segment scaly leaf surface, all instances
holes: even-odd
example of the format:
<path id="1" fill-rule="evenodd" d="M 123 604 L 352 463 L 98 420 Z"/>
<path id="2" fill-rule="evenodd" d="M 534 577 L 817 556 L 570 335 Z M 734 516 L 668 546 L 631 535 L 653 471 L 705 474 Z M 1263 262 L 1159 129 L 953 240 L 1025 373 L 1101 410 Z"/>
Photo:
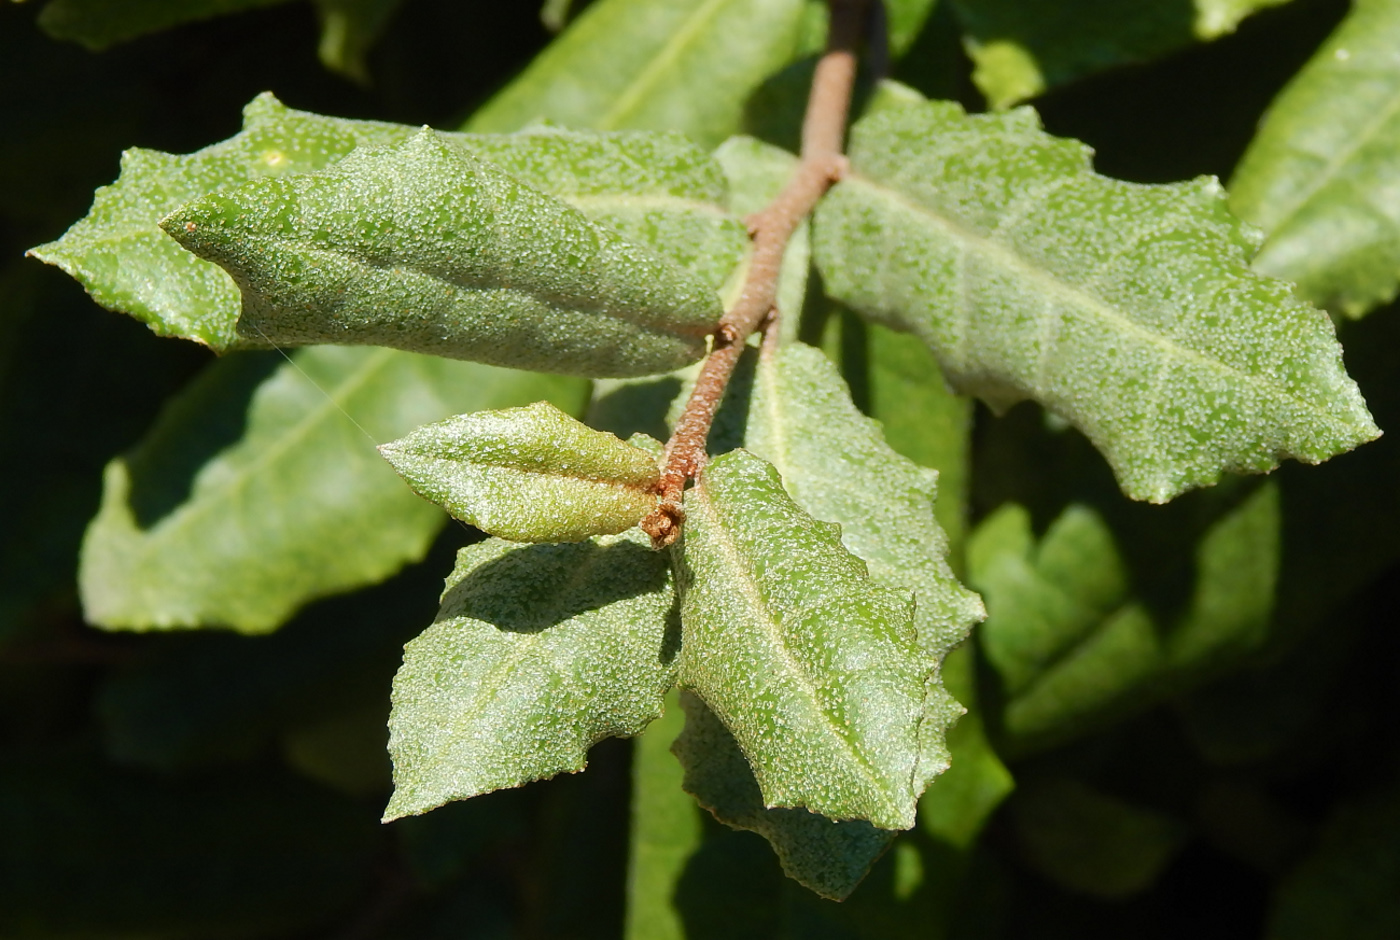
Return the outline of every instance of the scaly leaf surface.
<path id="1" fill-rule="evenodd" d="M 240 337 L 235 327 L 242 303 L 237 285 L 223 269 L 188 252 L 159 228 L 158 221 L 193 199 L 258 179 L 310 173 L 334 164 L 358 147 L 407 141 L 419 128 L 380 122 L 338 119 L 290 109 L 265 93 L 244 108 L 244 129 L 233 138 L 184 156 L 134 148 L 123 155 L 121 178 L 96 192 L 91 211 L 59 239 L 30 252 L 74 276 L 102 306 L 135 316 L 160 334 L 190 338 L 217 350 L 268 345 L 260 336 Z M 517 135 L 445 135 L 534 189 L 560 196 L 597 223 L 680 264 L 719 288 L 748 249 L 743 225 L 723 212 L 726 185 L 723 173 L 705 154 L 676 134 L 579 133 L 544 127 Z"/>
<path id="2" fill-rule="evenodd" d="M 684 769 L 683 787 L 720 821 L 731 828 L 755 832 L 770 842 L 786 875 L 823 897 L 839 900 L 848 897 L 891 843 L 897 833 L 875 827 L 865 820 L 834 821 L 804 809 L 767 807 L 754 774 L 733 735 L 697 695 L 682 690 L 681 701 L 685 711 L 685 726 L 671 748 Z"/>
<path id="3" fill-rule="evenodd" d="M 1058 0 L 1052 3 L 1020 0 L 953 0 L 953 8 L 965 31 L 963 40 L 974 65 L 973 80 L 994 108 L 1004 108 L 1075 79 L 1108 68 L 1158 57 L 1195 41 L 1213 39 L 1233 31 L 1242 19 L 1262 8 L 1278 5 L 1288 0 L 1195 0 L 1194 4 L 1166 0 L 1142 0 L 1126 6 L 1114 0 Z"/>
<path id="4" fill-rule="evenodd" d="M 866 819 L 882 829 L 909 828 L 913 823 L 925 690 L 934 662 L 918 644 L 909 592 L 887 588 L 869 577 L 865 564 L 841 545 L 839 526 L 812 519 L 791 500 L 773 466 L 741 449 L 709 462 L 698 485 L 686 495 L 687 516 L 680 576 L 684 630 L 681 684 L 696 691 L 731 730 L 754 771 L 768 807 L 804 808 L 834 819 Z"/>
<path id="5" fill-rule="evenodd" d="M 653 454 L 602 431 L 593 430 L 545 401 L 522 407 L 461 415 L 416 429 L 404 438 L 381 446 L 380 451 L 419 495 L 446 508 L 455 517 L 493 535 L 519 542 L 573 542 L 595 535 L 615 534 L 636 525 L 655 505 L 659 470 Z"/>
<path id="6" fill-rule="evenodd" d="M 934 664 L 965 639 L 972 624 L 986 616 L 979 597 L 959 584 L 947 563 L 948 540 L 933 516 L 938 472 L 917 466 L 888 447 L 877 424 L 857 411 L 837 371 L 819 350 L 792 342 L 758 363 L 744 418 L 743 447 L 776 466 L 788 495 L 813 518 L 839 525 L 842 546 L 866 563 L 871 577 L 884 585 L 914 592 L 916 632 L 925 657 Z M 963 709 L 943 690 L 935 667 L 929 675 L 925 692 L 925 716 L 920 726 L 921 756 L 914 786 L 918 793 L 949 764 L 944 734 Z M 738 387 L 733 400 L 738 404 L 748 390 Z"/>
<path id="7" fill-rule="evenodd" d="M 1394 157 L 1400 146 L 1400 62 L 1393 53 L 1400 44 L 1400 4 L 1392 0 L 1362 0 L 1273 103 L 1231 182 L 1231 208 L 1263 229 L 1268 236 L 1252 264 L 1258 271 L 1297 282 L 1301 297 L 1356 318 L 1395 297 L 1400 285 L 1400 164 Z"/>
<path id="8" fill-rule="evenodd" d="M 244 295 L 238 330 L 276 343 L 377 345 L 504 366 L 591 376 L 623 376 L 668 371 L 702 356 L 705 336 L 723 313 L 717 293 L 700 278 L 588 221 L 577 209 L 530 188 L 426 128 L 403 144 L 358 151 L 329 169 L 303 176 L 256 181 L 193 201 L 160 222 L 163 229 L 185 247 L 231 272 Z"/>
<path id="9" fill-rule="evenodd" d="M 85 536 L 78 579 L 87 620 L 104 627 L 142 630 L 224 625 L 250 634 L 271 631 L 309 600 L 380 581 L 406 563 L 421 558 L 444 519 L 439 511 L 413 494 L 375 451 L 372 439 L 389 440 L 420 424 L 466 410 L 507 406 L 547 397 L 566 409 L 580 409 L 587 395 L 584 382 L 419 356 L 391 350 L 320 347 L 297 352 L 292 363 L 279 365 L 272 353 L 248 353 L 218 361 L 173 400 L 155 428 L 134 450 L 107 465 L 102 503 Z"/>
<path id="10" fill-rule="evenodd" d="M 1161 503 L 1189 488 L 1213 484 L 1224 471 L 1268 471 L 1284 456 L 1316 463 L 1379 435 L 1343 362 L 1327 315 L 1294 298 L 1287 283 L 1255 274 L 1246 266 L 1256 235 L 1227 212 L 1221 187 L 1211 178 L 1170 185 L 1138 185 L 1111 180 L 1093 172 L 1084 145 L 1046 135 L 1031 110 L 968 117 L 957 104 L 916 101 L 911 94 L 903 107 L 889 107 L 855 125 L 850 151 L 854 171 L 825 198 L 816 216 L 815 255 L 829 293 L 868 316 L 921 336 L 936 353 L 950 382 L 1000 409 L 1032 397 L 1085 433 L 1112 465 L 1126 494 Z"/>
<path id="11" fill-rule="evenodd" d="M 664 694 L 675 681 L 679 629 L 668 563 L 639 530 L 620 536 L 606 536 L 572 544 L 523 546 L 496 539 L 463 548 L 446 588 L 436 623 L 406 646 L 404 664 L 394 681 L 389 748 L 394 761 L 395 792 L 385 812 L 385 820 L 427 811 L 448 802 L 585 768 L 588 748 L 605 737 L 636 735 L 661 714 Z"/>

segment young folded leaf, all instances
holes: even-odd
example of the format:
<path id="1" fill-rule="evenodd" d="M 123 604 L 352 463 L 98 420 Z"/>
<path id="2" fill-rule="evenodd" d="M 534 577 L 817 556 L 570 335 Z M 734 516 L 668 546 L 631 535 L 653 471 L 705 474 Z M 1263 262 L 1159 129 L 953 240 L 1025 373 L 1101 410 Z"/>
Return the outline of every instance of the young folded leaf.
<path id="1" fill-rule="evenodd" d="M 834 365 L 820 351 L 794 341 L 758 361 L 751 389 L 738 386 L 718 420 L 726 436 L 734 436 L 727 426 L 738 417 L 743 420 L 743 447 L 774 464 L 792 500 L 814 518 L 840 525 L 842 545 L 868 565 L 871 577 L 887 586 L 914 591 L 916 633 L 926 654 L 938 661 L 967 637 L 970 626 L 986 617 L 980 598 L 959 583 L 947 563 L 948 542 L 933 514 L 938 472 L 917 466 L 886 445 L 878 425 L 858 411 Z M 928 677 L 919 770 L 914 785 L 918 793 L 949 764 L 944 734 L 964 710 L 944 691 L 936 671 Z"/>
<path id="2" fill-rule="evenodd" d="M 505 366 L 591 376 L 637 375 L 674 369 L 703 355 L 706 335 L 722 313 L 717 293 L 699 278 L 593 224 L 575 208 L 529 188 L 427 128 L 403 144 L 357 152 L 327 170 L 305 176 L 259 180 L 196 200 L 162 220 L 161 228 L 194 253 L 223 266 L 239 284 L 244 299 L 238 330 L 280 344 L 332 343 L 378 345 Z"/>
<path id="3" fill-rule="evenodd" d="M 812 519 L 788 496 L 774 467 L 746 451 L 736 450 L 709 462 L 698 485 L 686 493 L 687 523 L 679 557 L 684 637 L 680 682 L 697 693 L 730 729 L 753 769 L 767 807 L 804 808 L 834 819 L 865 819 L 882 829 L 905 829 L 913 826 L 925 687 L 936 660 L 920 647 L 914 628 L 910 593 L 885 587 L 869 577 L 865 564 L 841 546 L 839 526 Z"/>
<path id="4" fill-rule="evenodd" d="M 455 517 L 493 535 L 519 542 L 570 542 L 631 529 L 655 504 L 659 470 L 654 453 L 587 426 L 548 403 L 540 402 L 523 407 L 461 415 L 416 429 L 404 438 L 381 446 L 379 450 L 419 495 L 444 507 Z"/>
<path id="5" fill-rule="evenodd" d="M 877 828 L 863 820 L 833 821 L 803 809 L 766 807 L 754 774 L 732 734 L 697 695 L 682 690 L 681 701 L 686 717 L 684 729 L 671 748 L 685 770 L 683 788 L 719 821 L 731 828 L 755 832 L 770 842 L 786 875 L 824 897 L 842 901 L 856 888 L 896 836 L 894 832 Z"/>
<path id="6" fill-rule="evenodd" d="M 639 531 L 572 544 L 522 546 L 496 539 L 463 548 L 445 589 L 436 623 L 406 646 L 404 664 L 394 679 L 389 749 L 394 762 L 395 791 L 385 812 L 385 820 L 424 812 L 448 802 L 585 768 L 588 748 L 605 737 L 636 735 L 661 713 L 664 696 L 675 680 L 679 631 L 669 565 Z"/>
<path id="7" fill-rule="evenodd" d="M 936 353 L 950 382 L 1000 409 L 1032 397 L 1083 431 L 1112 464 L 1122 489 L 1133 498 L 1164 502 L 1189 488 L 1213 484 L 1224 471 L 1268 471 L 1284 456 L 1317 463 L 1379 435 L 1354 383 L 1346 376 L 1331 322 L 1324 313 L 1294 298 L 1288 284 L 1252 273 L 1247 264 L 1258 234 L 1228 214 L 1220 184 L 1209 178 L 1173 185 L 1137 185 L 1094 174 L 1085 146 L 1044 134 L 1032 110 L 968 117 L 957 104 L 914 100 L 875 113 L 855 126 L 850 151 L 854 171 L 825 198 L 816 215 L 815 255 L 829 292 L 866 315 L 921 336 Z"/>
<path id="8" fill-rule="evenodd" d="M 1296 281 L 1302 297 L 1355 318 L 1394 298 L 1400 288 L 1400 218 L 1396 215 L 1395 191 L 1400 182 L 1400 163 L 1395 157 L 1400 141 L 1400 65 L 1394 53 L 1400 42 L 1400 5 L 1391 0 L 1362 0 L 1275 100 L 1231 181 L 1231 208 L 1263 229 L 1268 237 L 1253 262 L 1258 271 Z"/>

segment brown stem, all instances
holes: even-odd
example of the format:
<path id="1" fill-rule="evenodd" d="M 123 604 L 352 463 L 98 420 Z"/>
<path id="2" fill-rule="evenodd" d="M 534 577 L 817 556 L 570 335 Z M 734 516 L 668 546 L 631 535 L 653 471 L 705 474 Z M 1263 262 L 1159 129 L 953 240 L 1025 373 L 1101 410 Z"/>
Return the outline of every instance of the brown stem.
<path id="1" fill-rule="evenodd" d="M 712 351 L 704 363 L 688 402 L 666 447 L 657 508 L 640 523 L 657 549 L 674 543 L 684 522 L 683 493 L 686 481 L 697 475 L 703 466 L 709 430 L 726 387 L 749 336 L 774 309 L 780 270 L 787 243 L 827 189 L 845 172 L 842 149 L 856 72 L 856 50 L 866 19 L 867 0 L 830 0 L 830 27 L 827 50 L 816 66 L 802 131 L 801 161 L 785 187 L 770 204 L 747 220 L 753 243 L 751 262 L 739 299 L 714 330 Z"/>

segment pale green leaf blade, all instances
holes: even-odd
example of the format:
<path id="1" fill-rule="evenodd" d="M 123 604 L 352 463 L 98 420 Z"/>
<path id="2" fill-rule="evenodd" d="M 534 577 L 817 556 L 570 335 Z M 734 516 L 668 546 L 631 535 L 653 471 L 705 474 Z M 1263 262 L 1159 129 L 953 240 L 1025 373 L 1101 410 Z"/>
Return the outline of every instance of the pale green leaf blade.
<path id="1" fill-rule="evenodd" d="M 101 508 L 88 529 L 81 557 L 80 586 L 87 619 L 104 627 L 142 630 L 223 625 L 250 633 L 272 631 L 307 601 L 382 580 L 407 562 L 421 558 L 444 519 L 439 511 L 413 494 L 375 451 L 374 442 L 398 436 L 421 423 L 467 409 L 513 405 L 544 397 L 570 410 L 582 407 L 587 385 L 578 380 L 503 370 L 386 350 L 322 347 L 300 351 L 284 366 L 269 353 L 245 354 L 221 360 L 174 401 L 150 435 L 132 452 L 107 467 Z"/>
<path id="2" fill-rule="evenodd" d="M 626 376 L 668 371 L 702 356 L 705 337 L 722 313 L 718 294 L 700 278 L 594 224 L 573 207 L 528 187 L 426 128 L 403 144 L 357 151 L 331 168 L 305 176 L 257 181 L 196 200 L 162 220 L 161 227 L 185 247 L 231 272 L 244 294 L 239 333 L 289 345 L 325 343 L 378 345 L 504 366 L 591 376 Z"/>
<path id="3" fill-rule="evenodd" d="M 1400 41 L 1400 6 L 1390 0 L 1362 0 L 1273 103 L 1231 181 L 1231 209 L 1263 229 L 1267 237 L 1253 263 L 1256 270 L 1297 282 L 1301 297 L 1354 318 L 1395 297 L 1400 287 L 1400 217 L 1395 194 L 1400 186 L 1400 165 L 1394 157 L 1400 145 L 1400 63 L 1393 54 Z"/>
<path id="4" fill-rule="evenodd" d="M 866 819 L 882 829 L 910 828 L 914 820 L 914 775 L 918 769 L 925 686 L 935 662 L 918 644 L 908 593 L 885 587 L 869 577 L 865 564 L 841 546 L 838 526 L 814 520 L 789 499 L 773 466 L 741 449 L 713 460 L 686 499 L 687 514 L 680 577 L 684 631 L 681 684 L 696 691 L 730 728 L 752 766 L 768 807 L 804 808 L 835 819 Z"/>
<path id="5" fill-rule="evenodd" d="M 1053 3 L 1037 3 L 1024 0 L 953 0 L 955 12 L 965 31 L 964 44 L 974 64 L 973 81 L 994 108 L 1004 108 L 1062 84 L 1103 69 L 1158 57 L 1195 41 L 1213 39 L 1233 31 L 1242 19 L 1262 8 L 1278 5 L 1288 0 L 1195 0 L 1194 4 L 1170 0 L 1142 0 L 1126 5 L 1116 0 L 1059 0 Z"/>
<path id="6" fill-rule="evenodd" d="M 75 41 L 94 51 L 99 51 L 118 43 L 185 23 L 278 4 L 288 0 L 120 0 L 51 0 L 39 15 L 38 24 L 53 38 Z"/>
<path id="7" fill-rule="evenodd" d="M 396 12 L 403 0 L 315 0 L 322 31 L 318 48 L 319 59 L 326 67 L 367 85 L 370 78 L 364 58 L 374 42 Z"/>
<path id="8" fill-rule="evenodd" d="M 1118 182 L 1093 173 L 1084 146 L 1044 134 L 1031 110 L 968 117 L 955 103 L 907 103 L 864 119 L 852 131 L 852 172 L 817 209 L 814 251 L 828 291 L 863 314 L 921 336 L 937 354 L 951 383 L 1001 409 L 1032 397 L 1085 433 L 1112 465 L 1124 491 L 1132 497 L 1161 503 L 1189 488 L 1215 483 L 1224 471 L 1267 471 L 1285 456 L 1317 463 L 1379 434 L 1343 364 L 1331 322 L 1323 313 L 1294 298 L 1287 283 L 1255 274 L 1246 266 L 1255 235 L 1226 211 L 1222 190 L 1213 179 L 1154 186 Z"/>
<path id="9" fill-rule="evenodd" d="M 936 662 L 967 637 L 971 625 L 986 616 L 979 597 L 959 584 L 947 563 L 948 541 L 932 514 L 938 473 L 915 465 L 887 446 L 877 424 L 857 411 L 837 371 L 819 350 L 792 342 L 759 361 L 744 423 L 743 444 L 749 451 L 777 467 L 788 495 L 812 517 L 841 526 L 841 545 L 864 562 L 875 581 L 914 593 L 916 633 L 926 655 Z M 925 717 L 920 725 L 921 755 L 914 786 L 917 792 L 949 765 L 943 734 L 963 711 L 941 686 L 936 671 L 929 676 L 925 693 Z"/>
<path id="10" fill-rule="evenodd" d="M 446 508 L 450 514 L 493 535 L 519 542 L 572 542 L 598 535 L 619 533 L 637 524 L 655 505 L 659 469 L 652 453 L 624 442 L 609 433 L 594 430 L 544 401 L 513 409 L 474 412 L 418 428 L 404 438 L 381 446 L 379 450 L 419 495 Z"/>
<path id="11" fill-rule="evenodd" d="M 805 0 L 599 0 L 583 12 L 520 76 L 474 115 L 465 129 L 473 131 L 511 132 L 539 119 L 604 130 L 621 129 L 678 130 L 711 148 L 738 130 L 743 103 L 762 80 L 791 61 L 800 50 Z"/>
<path id="12" fill-rule="evenodd" d="M 626 940 L 686 940 L 685 924 L 673 900 L 690 858 L 700 847 L 703 840 L 701 812 L 694 799 L 682 789 L 684 772 L 670 748 L 686 723 L 677 689 L 666 695 L 665 711 L 635 742 L 633 751 L 630 841 L 627 880 Z"/>
<path id="13" fill-rule="evenodd" d="M 158 227 L 158 221 L 193 199 L 256 179 L 313 172 L 337 162 L 357 147 L 404 142 L 419 130 L 405 125 L 333 118 L 290 109 L 266 93 L 247 105 L 243 130 L 232 138 L 186 156 L 131 149 L 123 158 L 121 178 L 96 193 L 91 211 L 62 237 L 30 252 L 76 277 L 102 306 L 131 314 L 162 335 L 184 336 L 221 351 L 242 346 L 267 346 L 260 337 L 240 337 L 234 328 L 241 307 L 238 287 L 222 268 L 184 250 Z M 596 222 L 683 265 L 718 289 L 744 254 L 748 243 L 742 224 L 723 212 L 727 182 L 717 164 L 677 134 L 577 133 L 545 128 L 515 135 L 445 135 L 533 188 L 559 196 Z"/>
<path id="14" fill-rule="evenodd" d="M 639 531 L 570 544 L 524 546 L 496 539 L 461 549 L 435 624 L 406 646 L 404 665 L 394 680 L 389 749 L 394 761 L 395 792 L 385 812 L 385 820 L 425 812 L 444 803 L 584 768 L 590 746 L 608 736 L 635 736 L 662 712 L 664 694 L 674 684 L 680 631 L 668 562 Z"/>
<path id="15" fill-rule="evenodd" d="M 754 774 L 733 735 L 697 695 L 682 690 L 681 701 L 685 711 L 685 728 L 672 747 L 685 772 L 683 785 L 715 818 L 731 828 L 755 832 L 770 842 L 787 876 L 822 896 L 840 901 L 849 896 L 892 842 L 896 832 L 876 828 L 863 819 L 834 821 L 804 809 L 767 807 Z"/>

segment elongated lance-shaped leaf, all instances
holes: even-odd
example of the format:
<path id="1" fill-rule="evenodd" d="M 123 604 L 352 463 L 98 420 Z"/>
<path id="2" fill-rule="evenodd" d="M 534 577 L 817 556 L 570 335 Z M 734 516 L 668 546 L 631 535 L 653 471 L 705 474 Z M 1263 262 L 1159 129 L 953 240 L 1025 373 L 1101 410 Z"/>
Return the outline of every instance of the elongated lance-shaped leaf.
<path id="1" fill-rule="evenodd" d="M 864 820 L 833 821 L 804 809 L 767 807 L 751 769 L 733 735 L 697 695 L 683 690 L 680 699 L 685 711 L 685 726 L 672 748 L 684 769 L 683 787 L 720 821 L 731 828 L 752 831 L 770 841 L 786 875 L 824 897 L 843 900 L 855 889 L 897 833 L 877 828 Z"/>
<path id="2" fill-rule="evenodd" d="M 751 389 L 739 383 L 729 401 L 736 407 L 747 398 L 742 440 L 745 448 L 775 465 L 791 498 L 814 518 L 839 525 L 843 547 L 864 561 L 875 581 L 914 592 L 916 633 L 925 655 L 936 662 L 966 638 L 971 625 L 986 616 L 979 598 L 957 582 L 946 561 L 948 541 L 932 515 L 938 472 L 917 466 L 888 447 L 877 424 L 857 411 L 836 369 L 819 350 L 792 342 L 758 362 Z M 963 710 L 942 688 L 935 669 L 928 677 L 925 695 L 925 716 L 920 727 L 921 757 L 914 784 L 917 793 L 949 765 L 944 733 Z M 725 427 L 739 416 L 732 413 L 723 417 L 725 437 L 734 434 Z"/>
<path id="3" fill-rule="evenodd" d="M 1400 163 L 1394 157 L 1400 145 L 1400 63 L 1393 53 L 1400 44 L 1400 5 L 1390 0 L 1362 0 L 1273 103 L 1231 182 L 1231 208 L 1263 229 L 1268 236 L 1253 263 L 1256 270 L 1297 282 L 1300 296 L 1354 318 L 1395 297 L 1400 284 Z"/>
<path id="4" fill-rule="evenodd" d="M 956 104 L 916 101 L 907 104 L 885 109 L 854 126 L 851 149 L 854 172 L 832 190 L 816 213 L 815 255 L 829 292 L 866 315 L 921 336 L 933 349 L 953 385 L 1000 408 L 1031 397 L 1084 432 L 1108 460 L 1128 496 L 1163 503 L 1188 488 L 1215 483 L 1223 471 L 1268 471 L 1284 456 L 1317 463 L 1379 434 L 1343 364 L 1331 322 L 1324 313 L 1294 298 L 1287 283 L 1255 274 L 1246 265 L 1257 235 L 1228 213 L 1220 185 L 1212 178 L 1171 185 L 1131 185 L 1094 174 L 1084 145 L 1046 135 L 1031 110 L 968 117 Z"/>
<path id="5" fill-rule="evenodd" d="M 588 748 L 605 737 L 636 735 L 661 713 L 664 694 L 674 684 L 680 631 L 666 556 L 651 551 L 646 537 L 639 531 L 570 544 L 522 546 L 496 539 L 463 548 L 447 585 L 436 623 L 406 646 L 404 664 L 394 681 L 389 748 L 394 761 L 395 792 L 385 812 L 385 820 L 428 811 L 446 802 L 585 768 Z"/>
<path id="6" fill-rule="evenodd" d="M 255 179 L 309 173 L 337 162 L 357 147 L 406 141 L 420 129 L 403 125 L 333 118 L 287 108 L 269 94 L 262 94 L 245 108 L 244 129 L 232 138 L 185 156 L 133 148 L 123 156 L 121 178 L 97 191 L 91 211 L 58 240 L 33 249 L 31 253 L 73 275 L 102 306 L 134 315 L 160 334 L 187 337 L 221 351 L 242 346 L 267 346 L 260 336 L 240 337 L 235 328 L 242 301 L 236 284 L 222 268 L 185 250 L 159 228 L 158 221 L 192 199 Z M 560 196 L 597 223 L 613 229 L 628 240 L 662 253 L 719 288 L 744 254 L 748 241 L 741 223 L 723 213 L 726 183 L 718 164 L 677 134 L 637 133 L 582 133 L 543 128 L 516 135 L 446 135 L 532 188 Z"/>
<path id="7" fill-rule="evenodd" d="M 51 0 L 39 14 L 38 23 L 53 38 L 75 41 L 92 50 L 99 51 L 121 42 L 186 23 L 283 3 L 289 0 L 127 0 L 121 3 L 111 3 L 104 0 Z"/>
<path id="8" fill-rule="evenodd" d="M 104 627 L 140 630 L 221 625 L 251 633 L 270 632 L 311 599 L 377 582 L 424 554 L 445 516 L 413 494 L 374 450 L 374 441 L 400 436 L 419 424 L 465 410 L 516 405 L 546 396 L 564 408 L 579 409 L 587 398 L 586 382 L 386 350 L 321 347 L 296 352 L 287 364 L 270 352 L 245 353 L 218 361 L 173 400 L 153 430 L 130 454 L 115 459 L 106 470 L 101 508 L 87 530 L 80 561 L 79 583 L 87 620 Z"/>
<path id="9" fill-rule="evenodd" d="M 841 546 L 839 526 L 812 519 L 791 500 L 771 464 L 738 449 L 707 464 L 700 484 L 689 491 L 680 581 L 684 630 L 681 684 L 696 691 L 732 731 L 754 771 L 768 807 L 804 808 L 834 819 L 865 819 L 883 829 L 912 827 L 925 686 L 935 662 L 917 643 L 910 594 L 883 586 L 869 577 L 864 563 Z"/>
<path id="10" fill-rule="evenodd" d="M 973 81 L 994 108 L 1003 108 L 1070 81 L 1107 68 L 1157 57 L 1195 41 L 1213 39 L 1234 31 L 1239 22 L 1253 12 L 1288 0 L 1195 0 L 1194 4 L 1177 0 L 1139 0 L 1127 6 L 1114 0 L 1058 0 L 1052 4 L 1017 0 L 952 0 L 952 5 L 965 30 L 964 43 L 974 64 Z"/>
<path id="11" fill-rule="evenodd" d="M 805 2 L 801 0 L 600 0 L 589 7 L 520 76 L 473 116 L 465 129 L 476 131 L 514 131 L 541 117 L 577 127 L 679 130 L 712 148 L 738 130 L 743 103 L 762 80 L 791 61 L 800 51 Z"/>
<path id="12" fill-rule="evenodd" d="M 722 313 L 717 293 L 699 278 L 594 224 L 568 205 L 531 189 L 426 128 L 405 144 L 359 151 L 327 170 L 305 176 L 257 181 L 196 200 L 161 221 L 162 228 L 185 247 L 223 266 L 238 282 L 244 298 L 238 330 L 280 344 L 330 343 L 378 345 L 498 365 L 592 376 L 625 376 L 670 370 L 702 356 L 705 336 Z"/>
<path id="13" fill-rule="evenodd" d="M 632 527 L 656 505 L 657 457 L 608 433 L 592 429 L 545 401 L 522 407 L 461 415 L 417 429 L 403 439 L 380 446 L 380 451 L 418 494 L 446 508 L 453 516 L 496 536 L 522 542 L 571 542 L 602 534 L 615 534 Z"/>

